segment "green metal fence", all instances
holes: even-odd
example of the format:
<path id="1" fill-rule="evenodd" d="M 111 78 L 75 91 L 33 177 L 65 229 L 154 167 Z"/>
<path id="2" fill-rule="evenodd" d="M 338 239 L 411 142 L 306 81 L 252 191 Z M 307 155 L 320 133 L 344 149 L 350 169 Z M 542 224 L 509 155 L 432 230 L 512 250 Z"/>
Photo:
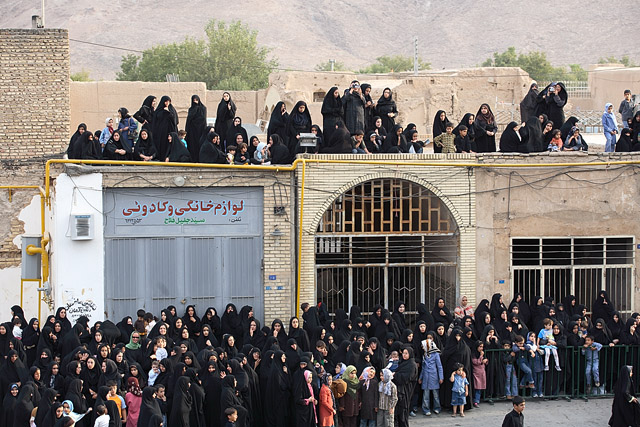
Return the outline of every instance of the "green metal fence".
<path id="1" fill-rule="evenodd" d="M 640 346 L 617 346 L 603 346 L 599 353 L 599 366 L 597 370 L 600 382 L 596 386 L 593 366 L 589 366 L 592 372 L 591 386 L 587 386 L 586 371 L 588 366 L 586 358 L 582 353 L 583 347 L 569 347 L 557 348 L 561 371 L 555 369 L 554 355 L 550 355 L 548 371 L 542 371 L 542 393 L 545 399 L 584 399 L 613 396 L 613 392 L 620 368 L 625 365 L 630 365 L 634 367 L 634 372 L 640 372 Z M 490 362 L 486 365 L 487 387 L 481 394 L 481 400 L 489 403 L 506 398 L 506 371 L 502 356 L 510 350 L 496 349 L 486 349 L 485 356 Z M 518 395 L 531 398 L 535 389 L 519 386 L 524 374 L 515 363 L 515 370 L 518 383 Z M 533 359 L 528 354 L 527 361 L 532 370 L 534 366 Z M 538 353 L 539 357 L 545 358 Z"/>

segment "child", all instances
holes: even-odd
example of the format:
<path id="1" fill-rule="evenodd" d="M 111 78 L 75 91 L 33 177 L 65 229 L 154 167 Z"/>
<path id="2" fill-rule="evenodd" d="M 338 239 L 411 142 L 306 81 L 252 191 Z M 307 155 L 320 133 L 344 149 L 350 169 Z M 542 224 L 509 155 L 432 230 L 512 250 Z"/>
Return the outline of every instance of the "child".
<path id="1" fill-rule="evenodd" d="M 16 316 L 13 320 L 13 327 L 12 331 L 14 337 L 20 340 L 22 339 L 22 326 L 20 318 Z"/>
<path id="2" fill-rule="evenodd" d="M 516 370 L 515 372 L 514 364 L 516 360 L 516 353 L 512 351 L 512 343 L 508 340 L 504 340 L 502 343 L 504 351 L 506 350 L 502 355 L 502 362 L 504 365 L 506 375 L 505 392 L 507 400 L 511 400 L 513 397 L 518 395 L 518 388 Z"/>
<path id="3" fill-rule="evenodd" d="M 474 351 L 471 358 L 473 374 L 474 386 L 473 406 L 478 407 L 482 391 L 486 389 L 486 371 L 485 367 L 489 361 L 484 355 L 484 344 L 481 340 L 476 342 Z M 462 408 L 461 413 L 462 415 Z"/>
<path id="4" fill-rule="evenodd" d="M 145 314 L 146 314 L 145 310 L 141 309 L 137 310 L 137 319 L 134 323 L 134 330 L 138 332 L 141 336 L 145 335 L 146 333 L 144 318 Z"/>
<path id="5" fill-rule="evenodd" d="M 456 153 L 475 153 L 475 148 L 470 140 L 468 136 L 468 128 L 464 125 L 460 125 L 458 128 L 458 135 L 455 139 L 454 142 L 456 149 Z"/>
<path id="6" fill-rule="evenodd" d="M 158 384 L 156 387 L 156 400 L 158 403 L 162 414 L 163 422 L 163 426 L 167 426 L 167 400 L 165 392 L 165 386 L 162 384 Z"/>
<path id="7" fill-rule="evenodd" d="M 544 362 L 542 356 L 544 354 L 544 350 L 539 348 L 535 345 L 535 332 L 529 332 L 527 339 L 527 343 L 534 352 L 531 358 L 531 365 L 535 387 L 533 391 L 532 397 L 544 397 L 543 392 Z"/>
<path id="8" fill-rule="evenodd" d="M 361 130 L 357 130 L 355 134 L 351 138 L 352 154 L 370 154 L 364 142 L 364 132 Z"/>
<path id="9" fill-rule="evenodd" d="M 235 421 L 236 421 L 238 417 L 237 410 L 231 407 L 232 408 L 229 408 L 225 409 L 225 416 L 227 417 L 227 421 L 225 425 L 225 427 L 231 427 L 235 426 Z"/>
<path id="10" fill-rule="evenodd" d="M 237 146 L 233 145 L 229 145 L 227 148 L 227 163 L 234 165 L 234 162 L 237 150 Z"/>
<path id="11" fill-rule="evenodd" d="M 398 401 L 397 388 L 393 381 L 393 372 L 386 368 L 381 371 L 381 380 L 378 386 L 379 396 L 377 419 L 377 427 L 393 427 L 394 423 L 394 413 L 395 407 Z"/>
<path id="12" fill-rule="evenodd" d="M 127 415 L 126 407 L 127 408 L 126 404 L 124 400 L 121 396 L 117 394 L 118 388 L 116 381 L 109 381 L 106 385 L 110 388 L 109 392 L 106 398 L 115 402 L 119 410 L 122 423 L 126 423 Z M 118 416 L 118 414 L 111 414 L 114 416 Z"/>
<path id="13" fill-rule="evenodd" d="M 555 368 L 557 371 L 561 371 L 557 350 L 556 343 L 554 339 L 552 328 L 552 321 L 548 318 L 543 319 L 543 329 L 539 331 L 538 338 L 536 344 L 540 348 L 544 349 L 545 353 L 545 366 L 544 370 L 547 371 L 549 370 L 549 362 L 550 354 L 553 353 L 554 357 L 555 364 Z"/>
<path id="14" fill-rule="evenodd" d="M 359 379 L 361 386 L 361 394 L 360 425 L 364 427 L 375 427 L 377 418 L 376 413 L 378 410 L 379 400 L 378 381 L 376 378 L 376 371 L 374 367 L 370 366 L 364 369 Z"/>
<path id="15" fill-rule="evenodd" d="M 466 374 L 464 371 L 464 367 L 461 363 L 456 363 L 455 368 L 456 370 L 450 375 L 450 380 L 453 384 L 452 389 L 451 404 L 453 408 L 452 418 L 456 416 L 456 411 L 459 406 L 460 412 L 460 416 L 464 418 L 464 406 L 466 403 L 466 396 L 468 396 L 468 387 L 469 383 L 466 378 Z"/>
<path id="16" fill-rule="evenodd" d="M 335 398 L 331 391 L 332 377 L 331 373 L 326 373 L 322 376 L 321 381 L 322 385 L 319 393 L 318 416 L 319 420 L 318 421 L 319 427 L 333 427 L 335 424 L 334 418 L 337 414 Z"/>
<path id="17" fill-rule="evenodd" d="M 521 380 L 520 385 L 523 387 L 534 388 L 534 382 L 531 369 L 527 357 L 528 353 L 533 354 L 531 347 L 529 345 L 525 344 L 524 337 L 517 335 L 515 338 L 515 342 L 512 348 L 512 351 L 515 355 L 517 363 L 522 373 L 524 374 Z"/>
<path id="18" fill-rule="evenodd" d="M 94 426 L 95 427 L 108 427 L 109 425 L 110 419 L 106 406 L 102 405 L 98 405 L 96 408 L 96 414 L 98 415 L 95 421 Z"/>
<path id="19" fill-rule="evenodd" d="M 548 151 L 555 152 L 561 151 L 564 145 L 562 139 L 562 132 L 558 129 L 556 129 L 552 131 L 552 138 L 548 146 Z"/>
<path id="20" fill-rule="evenodd" d="M 178 133 L 178 137 L 180 141 L 184 144 L 185 148 L 187 148 L 187 144 L 186 139 L 187 132 L 184 130 L 179 130 Z"/>
<path id="21" fill-rule="evenodd" d="M 248 149 L 248 145 L 246 143 L 242 142 L 238 144 L 238 149 L 236 154 L 234 158 L 234 164 L 246 164 L 250 161 L 249 160 L 247 153 Z"/>
<path id="22" fill-rule="evenodd" d="M 392 372 L 394 372 L 397 370 L 399 362 L 399 353 L 396 351 L 392 351 L 389 357 L 389 362 L 386 367 L 388 369 Z"/>
<path id="23" fill-rule="evenodd" d="M 159 361 L 155 360 L 152 362 L 151 369 L 148 375 L 148 386 L 153 386 L 160 372 L 159 367 Z"/>
<path id="24" fill-rule="evenodd" d="M 591 393 L 591 389 L 592 375 L 596 389 L 593 394 L 598 394 L 600 386 L 599 375 L 599 352 L 602 348 L 602 344 L 595 342 L 593 335 L 587 335 L 585 338 L 585 343 L 581 351 L 584 356 L 585 354 L 586 362 L 586 368 L 585 372 L 586 376 L 586 393 L 587 395 Z"/>
<path id="25" fill-rule="evenodd" d="M 453 124 L 447 121 L 446 125 L 446 133 L 443 133 L 434 138 L 434 144 L 437 146 L 442 148 L 442 153 L 456 153 L 455 139 L 455 135 L 453 135 Z"/>
<path id="26" fill-rule="evenodd" d="M 439 389 L 444 379 L 442 366 L 440 356 L 440 351 L 433 340 L 433 336 L 429 332 L 426 339 L 421 342 L 424 353 L 422 364 L 422 370 L 418 382 L 421 386 L 424 392 L 423 397 L 422 407 L 424 415 L 431 416 L 430 403 L 430 396 L 433 395 L 434 404 L 433 411 L 435 414 L 439 414 L 441 409 L 439 397 Z"/>

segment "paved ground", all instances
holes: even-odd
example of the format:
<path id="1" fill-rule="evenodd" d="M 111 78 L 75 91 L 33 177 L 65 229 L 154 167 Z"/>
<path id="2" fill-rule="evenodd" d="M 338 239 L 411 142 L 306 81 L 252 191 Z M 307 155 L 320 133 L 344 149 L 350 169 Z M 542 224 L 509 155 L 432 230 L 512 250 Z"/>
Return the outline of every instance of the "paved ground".
<path id="1" fill-rule="evenodd" d="M 525 426 L 543 426 L 547 427 L 564 426 L 590 427 L 591 426 L 606 427 L 611 413 L 612 399 L 592 399 L 587 402 L 580 400 L 575 400 L 568 402 L 564 400 L 550 401 L 527 400 L 524 413 L 525 417 Z M 434 427 L 444 426 L 483 427 L 500 427 L 505 414 L 513 408 L 509 402 L 498 402 L 493 405 L 481 404 L 480 408 L 465 412 L 466 417 L 462 418 L 458 415 L 455 419 L 451 417 L 451 412 L 444 412 L 438 415 L 433 415 L 426 417 L 420 414 L 416 417 L 410 419 L 410 426 L 417 427 L 425 426 Z"/>

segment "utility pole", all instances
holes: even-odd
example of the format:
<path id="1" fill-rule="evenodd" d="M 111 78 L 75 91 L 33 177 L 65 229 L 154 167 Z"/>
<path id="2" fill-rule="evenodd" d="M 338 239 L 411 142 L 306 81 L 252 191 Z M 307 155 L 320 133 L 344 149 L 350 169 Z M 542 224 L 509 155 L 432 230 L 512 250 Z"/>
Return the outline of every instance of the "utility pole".
<path id="1" fill-rule="evenodd" d="M 41 3 L 42 25 L 42 27 L 45 28 L 45 0 L 42 0 Z"/>
<path id="2" fill-rule="evenodd" d="M 414 75 L 417 76 L 418 74 L 418 48 L 418 37 L 416 36 L 414 36 Z"/>
<path id="3" fill-rule="evenodd" d="M 331 59 L 329 60 L 330 64 L 330 68 L 331 66 L 330 71 L 332 72 L 334 71 L 335 61 L 336 63 L 335 59 Z"/>

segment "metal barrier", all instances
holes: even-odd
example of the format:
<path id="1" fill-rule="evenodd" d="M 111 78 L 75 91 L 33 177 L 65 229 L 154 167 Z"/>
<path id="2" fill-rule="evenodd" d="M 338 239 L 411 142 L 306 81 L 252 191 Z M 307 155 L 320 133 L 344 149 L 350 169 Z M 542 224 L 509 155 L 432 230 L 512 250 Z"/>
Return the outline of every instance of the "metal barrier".
<path id="1" fill-rule="evenodd" d="M 596 376 L 592 365 L 590 387 L 587 383 L 586 371 L 588 366 L 586 358 L 582 353 L 583 347 L 566 347 L 557 349 L 561 371 L 556 371 L 554 356 L 550 354 L 549 363 L 549 371 L 541 371 L 543 399 L 584 399 L 613 396 L 613 391 L 621 366 L 630 365 L 634 367 L 634 372 L 640 372 L 640 346 L 627 346 L 617 345 L 612 347 L 603 346 L 599 353 L 599 364 Z M 501 357 L 511 350 L 495 349 L 486 349 L 485 356 L 490 362 L 485 366 L 487 387 L 481 394 L 481 401 L 492 403 L 497 400 L 506 400 L 506 364 Z M 531 398 L 537 389 L 519 386 L 525 377 L 516 361 L 514 365 L 517 381 L 518 395 Z M 526 361 L 534 372 L 533 358 L 529 354 Z M 536 357 L 542 357 L 543 362 L 545 356 L 537 352 Z M 640 387 L 636 384 L 636 392 L 640 391 Z M 597 387 L 595 378 L 600 379 Z"/>

